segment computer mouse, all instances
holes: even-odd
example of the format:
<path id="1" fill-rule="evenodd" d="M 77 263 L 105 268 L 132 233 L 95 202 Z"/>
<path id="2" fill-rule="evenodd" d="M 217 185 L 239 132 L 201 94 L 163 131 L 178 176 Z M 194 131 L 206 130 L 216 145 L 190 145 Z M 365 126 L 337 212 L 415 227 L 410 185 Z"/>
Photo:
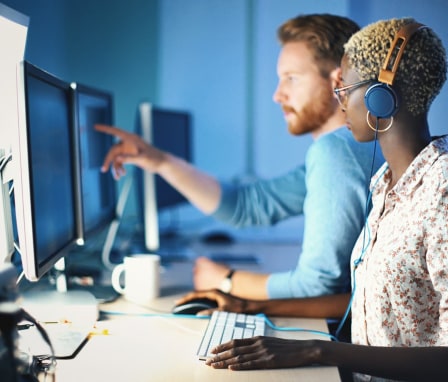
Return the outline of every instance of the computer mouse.
<path id="1" fill-rule="evenodd" d="M 218 306 L 217 301 L 206 298 L 196 298 L 184 303 L 176 305 L 172 310 L 172 314 L 181 314 L 194 315 L 201 311 L 211 309 L 217 308 Z"/>

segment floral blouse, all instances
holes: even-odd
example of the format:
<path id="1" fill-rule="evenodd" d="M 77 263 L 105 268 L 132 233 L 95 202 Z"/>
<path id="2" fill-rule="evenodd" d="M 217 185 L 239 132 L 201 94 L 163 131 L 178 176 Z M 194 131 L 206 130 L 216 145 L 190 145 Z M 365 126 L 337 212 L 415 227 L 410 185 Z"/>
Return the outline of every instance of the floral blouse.
<path id="1" fill-rule="evenodd" d="M 352 339 L 354 343 L 378 346 L 448 346 L 448 138 L 444 137 L 433 141 L 418 155 L 392 189 L 387 191 L 391 175 L 386 163 L 372 179 L 372 197 L 373 207 L 368 219 L 368 228 L 360 236 L 354 249 L 352 256 L 354 298 L 352 308 Z M 359 263 L 358 267 L 353 266 L 355 262 Z"/>

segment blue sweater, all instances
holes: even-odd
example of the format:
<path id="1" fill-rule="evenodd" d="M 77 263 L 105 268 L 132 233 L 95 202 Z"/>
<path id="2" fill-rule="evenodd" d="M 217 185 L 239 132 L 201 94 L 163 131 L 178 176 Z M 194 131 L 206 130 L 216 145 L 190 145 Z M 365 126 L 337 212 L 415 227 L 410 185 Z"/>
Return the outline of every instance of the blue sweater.
<path id="1" fill-rule="evenodd" d="M 344 127 L 330 133 L 323 135 L 313 142 L 306 155 L 305 164 L 296 168 L 283 176 L 268 180 L 260 180 L 248 185 L 236 186 L 223 185 L 223 192 L 220 204 L 212 216 L 236 227 L 262 225 L 272 225 L 279 221 L 295 215 L 304 214 L 304 228 L 302 250 L 295 269 L 286 272 L 272 273 L 268 279 L 268 294 L 270 298 L 282 298 L 314 296 L 346 292 L 350 290 L 350 268 L 349 263 L 352 249 L 365 221 L 366 207 L 370 178 L 384 161 L 379 145 L 377 145 L 374 164 L 372 169 L 375 142 L 361 143 L 355 141 L 351 132 Z"/>

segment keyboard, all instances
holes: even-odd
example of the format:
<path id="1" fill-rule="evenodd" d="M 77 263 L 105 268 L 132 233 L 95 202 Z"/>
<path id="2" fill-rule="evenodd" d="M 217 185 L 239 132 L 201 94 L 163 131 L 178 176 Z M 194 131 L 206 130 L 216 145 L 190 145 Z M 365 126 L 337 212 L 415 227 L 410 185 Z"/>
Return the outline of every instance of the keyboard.
<path id="1" fill-rule="evenodd" d="M 197 354 L 200 360 L 204 360 L 213 354 L 209 353 L 211 349 L 216 346 L 234 339 L 251 338 L 251 337 L 264 335 L 266 330 L 265 318 L 254 315 L 219 311 L 214 311 L 211 317 L 207 327 L 203 335 Z"/>

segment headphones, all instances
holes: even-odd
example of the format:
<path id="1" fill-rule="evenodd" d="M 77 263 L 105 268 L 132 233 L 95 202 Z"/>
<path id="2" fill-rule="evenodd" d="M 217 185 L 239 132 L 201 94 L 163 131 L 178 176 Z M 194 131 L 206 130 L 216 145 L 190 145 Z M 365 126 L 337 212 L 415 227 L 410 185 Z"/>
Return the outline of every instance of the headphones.
<path id="1" fill-rule="evenodd" d="M 413 22 L 402 27 L 396 34 L 387 55 L 378 77 L 378 81 L 371 85 L 366 91 L 364 99 L 366 107 L 370 114 L 377 118 L 391 118 L 398 110 L 399 104 L 397 95 L 392 86 L 404 49 L 413 34 L 426 26 L 422 24 Z"/>

